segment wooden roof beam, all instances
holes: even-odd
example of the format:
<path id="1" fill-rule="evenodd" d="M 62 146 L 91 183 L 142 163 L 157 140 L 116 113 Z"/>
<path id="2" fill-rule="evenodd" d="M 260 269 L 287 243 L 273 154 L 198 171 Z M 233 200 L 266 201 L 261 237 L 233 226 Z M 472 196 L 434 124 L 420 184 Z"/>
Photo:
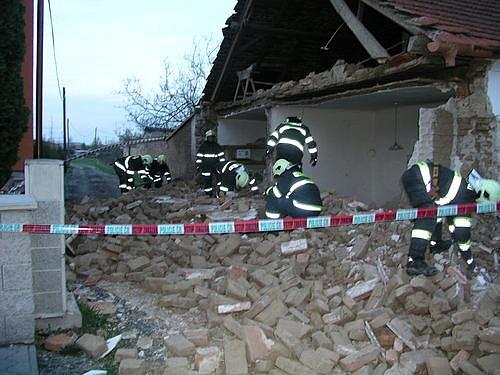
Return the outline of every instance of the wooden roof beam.
<path id="1" fill-rule="evenodd" d="M 390 56 L 385 49 L 366 28 L 352 12 L 345 2 L 344 0 L 330 0 L 337 13 L 338 13 L 360 42 L 371 57 L 375 59 L 380 63 L 381 63 L 388 59 Z"/>

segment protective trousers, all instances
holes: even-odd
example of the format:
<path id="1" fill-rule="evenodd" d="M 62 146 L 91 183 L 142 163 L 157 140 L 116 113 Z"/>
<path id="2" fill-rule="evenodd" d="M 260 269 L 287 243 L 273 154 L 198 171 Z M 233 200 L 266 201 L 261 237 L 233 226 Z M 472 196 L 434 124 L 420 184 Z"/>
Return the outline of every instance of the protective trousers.
<path id="1" fill-rule="evenodd" d="M 430 241 L 440 242 L 442 237 L 442 221 L 435 217 L 431 218 L 421 218 L 415 219 L 411 234 L 411 239 L 409 253 L 409 257 L 413 259 L 424 259 L 426 251 Z M 426 208 L 435 207 L 435 204 L 427 192 L 424 184 L 422 180 L 418 166 L 414 165 L 404 173 L 401 180 L 411 204 L 415 208 Z M 471 220 L 470 216 L 456 216 L 454 217 L 448 217 L 449 227 L 453 241 L 457 243 L 459 249 L 462 257 L 470 268 L 475 268 L 475 263 L 470 250 L 471 245 L 470 236 Z M 468 203 L 469 198 L 465 181 L 460 187 L 457 196 L 450 204 Z"/>
<path id="2" fill-rule="evenodd" d="M 218 173 L 217 175 L 216 165 L 208 164 L 202 164 L 200 168 L 201 175 L 202 181 L 202 185 L 203 189 L 207 194 L 211 194 L 217 184 L 217 179 Z"/>
<path id="3" fill-rule="evenodd" d="M 117 175 L 119 179 L 119 187 L 121 192 L 124 193 L 129 191 L 133 189 L 134 187 L 134 172 L 132 171 L 127 170 L 124 165 L 117 161 L 114 164 L 114 168 Z"/>

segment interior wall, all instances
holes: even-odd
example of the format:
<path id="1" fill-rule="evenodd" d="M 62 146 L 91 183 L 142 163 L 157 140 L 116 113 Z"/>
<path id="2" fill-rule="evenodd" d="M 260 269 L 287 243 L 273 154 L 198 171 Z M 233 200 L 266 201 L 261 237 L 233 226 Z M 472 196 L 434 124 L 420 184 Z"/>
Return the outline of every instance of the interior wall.
<path id="1" fill-rule="evenodd" d="M 217 130 L 218 134 L 217 136 L 219 144 L 224 145 L 243 145 L 253 143 L 255 143 L 258 138 L 266 138 L 266 121 L 252 120 L 221 119 L 219 118 Z"/>
<path id="2" fill-rule="evenodd" d="M 396 207 L 401 197 L 400 176 L 407 167 L 407 163 L 418 135 L 418 120 L 420 105 L 398 107 L 398 143 L 403 146 L 403 150 L 389 152 L 389 148 L 394 142 L 394 108 L 388 107 L 365 110 L 357 110 L 278 107 L 271 109 L 271 131 L 287 116 L 302 116 L 304 122 L 309 128 L 318 145 L 319 157 L 317 167 L 309 166 L 309 155 L 304 156 L 304 172 L 314 180 L 323 191 L 333 191 L 363 201 L 373 207 Z"/>

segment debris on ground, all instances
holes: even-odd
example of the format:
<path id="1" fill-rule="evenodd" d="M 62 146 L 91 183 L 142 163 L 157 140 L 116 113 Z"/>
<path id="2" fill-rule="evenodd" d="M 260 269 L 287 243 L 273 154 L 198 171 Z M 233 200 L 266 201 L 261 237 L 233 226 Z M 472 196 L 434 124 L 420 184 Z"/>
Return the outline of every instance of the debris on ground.
<path id="1" fill-rule="evenodd" d="M 120 362 L 120 373 L 146 373 L 153 361 L 166 374 L 193 374 L 197 373 L 232 374 L 391 374 L 492 373 L 500 362 L 500 281 L 494 260 L 499 248 L 499 238 L 494 236 L 496 223 L 486 220 L 481 229 L 473 230 L 473 253 L 483 270 L 481 281 L 472 280 L 456 250 L 436 255 L 429 261 L 443 270 L 429 279 L 421 276 L 410 279 L 404 270 L 411 228 L 410 222 L 398 222 L 269 233 L 185 236 L 81 236 L 71 241 L 73 255 L 66 255 L 70 271 L 80 283 L 74 291 L 77 297 L 112 317 L 124 313 L 114 300 L 100 299 L 89 292 L 104 287 L 124 294 L 128 288 L 142 288 L 142 296 L 129 305 L 143 312 L 155 323 L 155 331 L 122 332 L 122 341 L 132 336 L 135 347 L 118 349 L 113 357 Z M 161 189 L 147 191 L 137 190 L 118 198 L 76 204 L 66 213 L 71 224 L 156 223 L 207 222 L 212 218 L 241 214 L 239 207 L 251 207 L 262 218 L 264 202 L 260 196 L 215 199 L 192 192 L 192 187 L 182 182 L 176 182 Z M 347 215 L 368 209 L 366 205 L 332 193 L 322 194 L 327 215 Z M 92 356 L 101 355 L 106 349 L 104 338 L 90 345 L 80 337 L 75 343 Z M 81 283 L 82 279 L 97 280 L 97 285 Z"/>

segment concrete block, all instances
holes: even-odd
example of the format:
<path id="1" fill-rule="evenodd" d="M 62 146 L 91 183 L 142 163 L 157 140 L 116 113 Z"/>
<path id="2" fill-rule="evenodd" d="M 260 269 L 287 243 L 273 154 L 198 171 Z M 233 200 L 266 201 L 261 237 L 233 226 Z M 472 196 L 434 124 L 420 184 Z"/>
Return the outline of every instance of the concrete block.
<path id="1" fill-rule="evenodd" d="M 33 290 L 35 293 L 40 292 L 57 292 L 62 294 L 63 282 L 63 276 L 61 270 L 55 270 L 51 271 L 46 270 L 42 271 L 33 271 Z"/>
<path id="2" fill-rule="evenodd" d="M 81 328 L 82 322 L 82 317 L 75 299 L 72 293 L 67 293 L 66 296 L 67 304 L 67 308 L 63 315 L 59 317 L 39 318 L 35 321 L 36 330 L 41 332 L 45 332 L 65 330 L 75 330 Z"/>
<path id="3" fill-rule="evenodd" d="M 470 362 L 466 360 L 467 361 L 463 361 L 460 365 L 460 371 L 461 369 L 463 373 L 467 375 L 485 375 L 485 373 L 479 369 Z"/>
<path id="4" fill-rule="evenodd" d="M 49 270 L 62 269 L 62 264 L 63 256 L 61 253 L 61 248 L 57 247 L 45 247 L 43 248 L 32 248 L 31 255 L 33 271 Z"/>
<path id="5" fill-rule="evenodd" d="M 0 292 L 1 303 L 0 304 L 0 316 L 6 316 L 20 314 L 24 314 L 33 313 L 34 309 L 33 297 L 31 290 L 23 290 L 21 291 L 6 291 Z"/>
<path id="6" fill-rule="evenodd" d="M 2 264 L 17 264 L 15 263 L 26 264 L 31 263 L 31 249 L 30 251 L 31 244 L 30 239 L 30 235 L 22 233 L 24 234 L 15 234 L 11 240 L 5 239 L 4 235 L 0 240 L 0 258 Z"/>
<path id="7" fill-rule="evenodd" d="M 323 315 L 322 318 L 325 324 L 336 324 L 340 325 L 345 323 L 354 319 L 354 315 L 351 310 L 345 306 L 341 306 L 335 309 L 330 313 Z"/>
<path id="8" fill-rule="evenodd" d="M 46 316 L 62 316 L 64 313 L 63 296 L 61 292 L 34 293 L 35 316 L 39 317 Z"/>
<path id="9" fill-rule="evenodd" d="M 74 344 L 77 338 L 77 336 L 73 334 L 58 334 L 50 336 L 45 340 L 43 344 L 45 349 L 49 351 L 57 352 L 69 346 Z"/>
<path id="10" fill-rule="evenodd" d="M 2 271 L 3 287 L 4 291 L 15 290 L 31 290 L 32 286 L 31 263 L 21 264 L 5 264 L 5 262 L 2 266 Z"/>
<path id="11" fill-rule="evenodd" d="M 64 201 L 64 187 L 63 183 L 64 179 L 63 174 L 63 162 L 60 160 L 39 159 L 35 160 L 25 160 L 25 188 L 26 194 L 33 196 L 37 201 L 44 200 L 53 200 Z"/>
<path id="12" fill-rule="evenodd" d="M 33 314 L 26 314 L 16 313 L 18 314 L 5 316 L 5 333 L 4 340 L 3 344 L 12 343 L 22 343 L 29 344 L 34 342 L 34 331 L 35 327 L 34 318 Z M 0 344 L 2 340 L 0 336 Z"/>
<path id="13" fill-rule="evenodd" d="M 247 359 L 244 342 L 240 340 L 233 340 L 225 339 L 224 342 L 225 364 L 226 370 L 225 375 L 248 375 L 248 368 Z"/>
<path id="14" fill-rule="evenodd" d="M 54 236 L 42 234 L 32 234 L 30 235 L 31 239 L 31 244 L 32 248 L 49 248 L 54 247 L 58 248 L 60 252 L 62 251 L 61 246 L 61 240 L 58 236 Z"/>

